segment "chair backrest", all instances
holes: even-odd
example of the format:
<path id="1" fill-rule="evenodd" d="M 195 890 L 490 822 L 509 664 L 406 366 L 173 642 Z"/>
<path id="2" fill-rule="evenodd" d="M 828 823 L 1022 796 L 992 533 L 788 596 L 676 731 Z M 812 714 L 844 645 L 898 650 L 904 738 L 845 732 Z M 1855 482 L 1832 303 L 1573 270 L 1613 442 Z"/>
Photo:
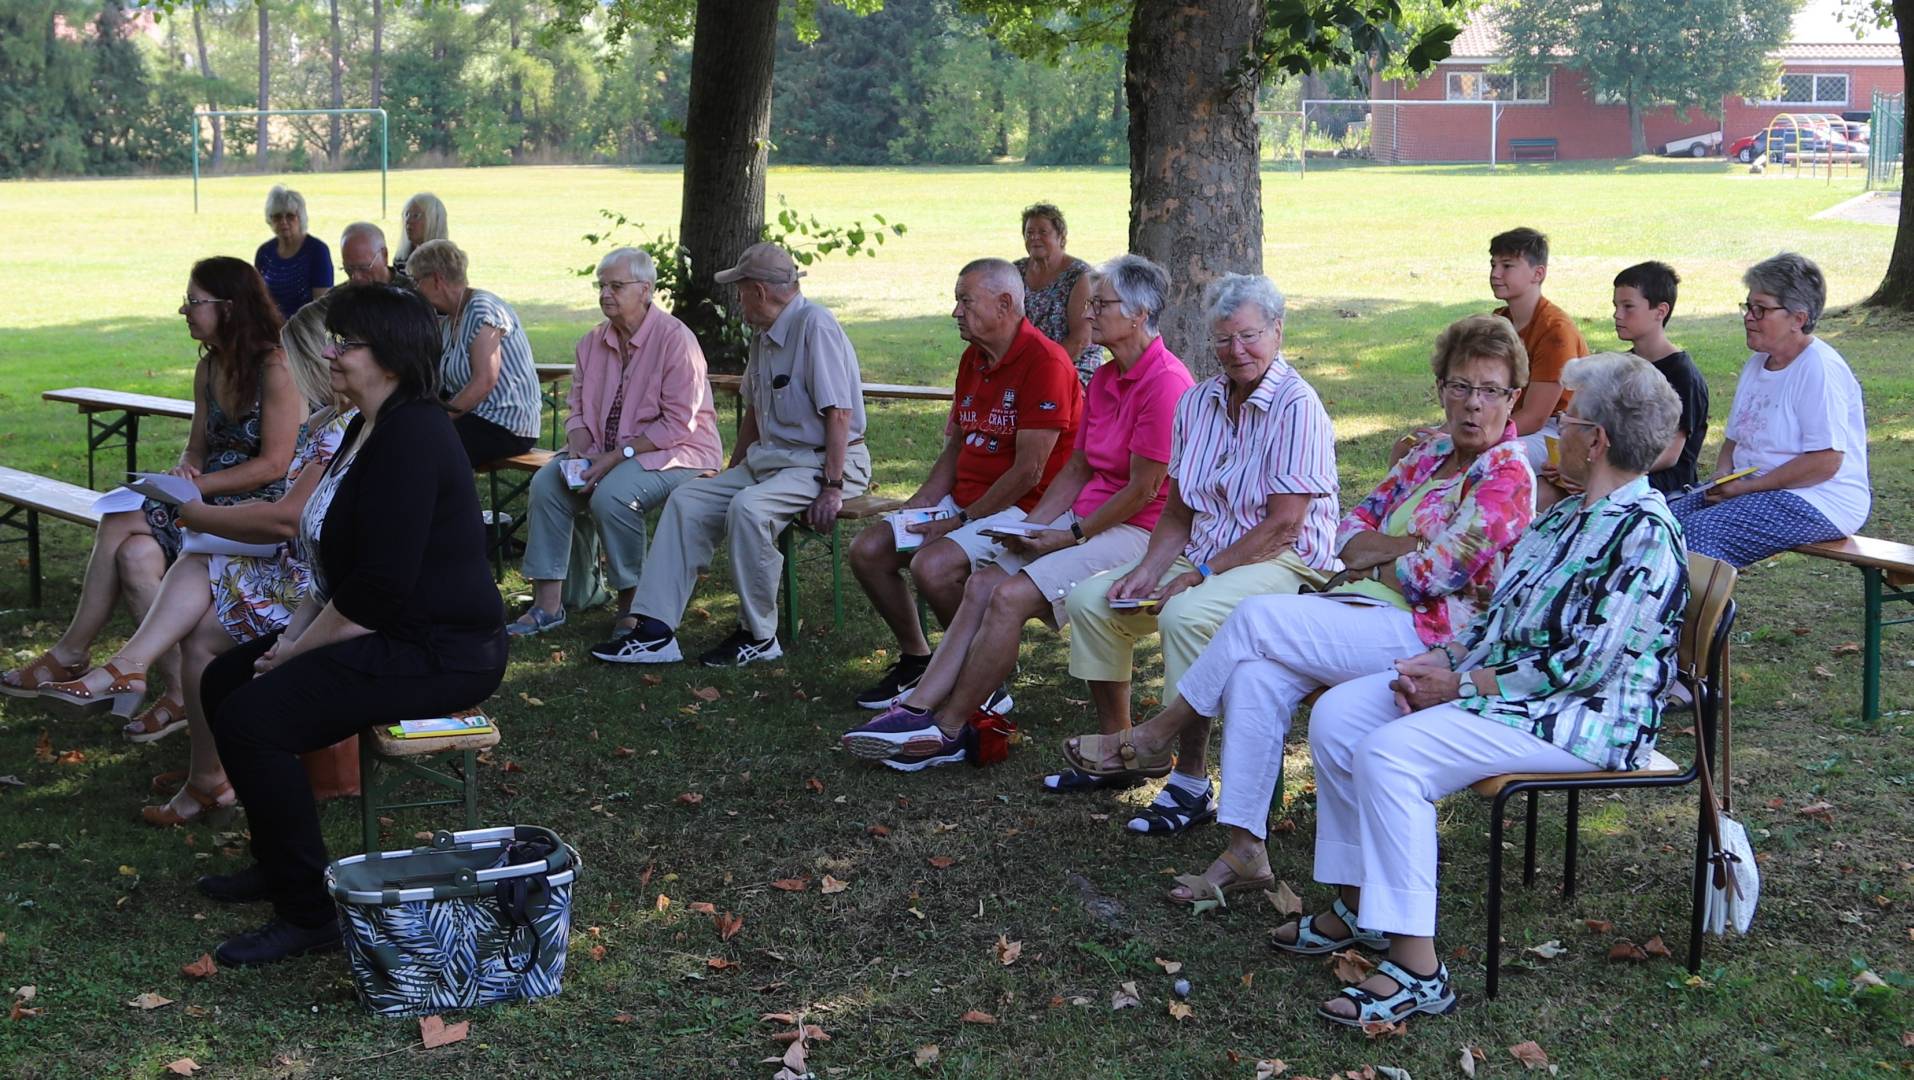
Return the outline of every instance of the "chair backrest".
<path id="1" fill-rule="evenodd" d="M 1725 648 L 1725 642 L 1716 643 L 1721 620 L 1728 614 L 1738 573 L 1732 565 L 1711 557 L 1691 553 L 1688 558 L 1689 586 L 1690 593 L 1679 646 L 1679 662 L 1684 675 L 1696 681 L 1709 679 L 1716 668 L 1716 648 Z"/>

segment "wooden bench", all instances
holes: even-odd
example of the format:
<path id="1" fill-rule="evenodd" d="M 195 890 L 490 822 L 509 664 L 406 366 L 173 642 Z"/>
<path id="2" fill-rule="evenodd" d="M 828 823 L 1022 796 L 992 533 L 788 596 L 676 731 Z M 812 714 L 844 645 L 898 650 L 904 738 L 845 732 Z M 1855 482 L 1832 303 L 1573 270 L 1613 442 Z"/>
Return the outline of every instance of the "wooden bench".
<path id="1" fill-rule="evenodd" d="M 1842 540 L 1806 545 L 1793 549 L 1800 553 L 1856 566 L 1862 574 L 1864 591 L 1862 716 L 1865 724 L 1878 724 L 1880 706 L 1882 627 L 1914 623 L 1914 617 L 1891 620 L 1883 620 L 1883 605 L 1890 602 L 1914 603 L 1914 545 L 1856 535 Z"/>
<path id="2" fill-rule="evenodd" d="M 38 608 L 42 602 L 42 574 L 40 552 L 39 517 L 43 514 L 91 528 L 98 528 L 100 516 L 93 508 L 97 493 L 74 484 L 6 467 L 0 466 L 0 500 L 11 505 L 0 516 L 0 527 L 22 535 L 0 539 L 0 543 L 26 543 L 31 606 Z"/>
<path id="3" fill-rule="evenodd" d="M 493 732 L 410 739 L 394 738 L 389 732 L 390 724 L 372 725 L 358 739 L 361 783 L 363 851 L 370 852 L 378 849 L 380 814 L 385 811 L 440 806 L 463 806 L 465 829 L 477 828 L 477 760 L 479 752 L 496 746 L 501 738 L 493 718 Z M 411 781 L 422 781 L 459 792 L 458 796 L 417 799 L 406 802 L 387 802 L 402 786 Z M 424 760 L 440 754 L 459 754 L 456 772 L 428 766 Z M 473 709 L 458 715 L 483 715 L 482 710 Z"/>
<path id="4" fill-rule="evenodd" d="M 1544 138 L 1516 138 L 1510 140 L 1510 161 L 1519 162 L 1558 161 L 1559 147 L 1558 140 L 1552 136 Z"/>
<path id="5" fill-rule="evenodd" d="M 867 382 L 862 384 L 863 396 L 868 400 L 952 401 L 955 396 L 952 387 Z M 734 408 L 734 422 L 741 422 L 743 408 L 742 387 L 742 376 L 738 374 L 714 373 L 708 375 L 708 382 L 715 393 L 723 393 L 732 397 Z"/>
<path id="6" fill-rule="evenodd" d="M 474 472 L 489 479 L 489 498 L 488 544 L 494 564 L 495 579 L 502 580 L 504 573 L 504 561 L 510 546 L 525 523 L 525 513 L 510 513 L 511 508 L 528 492 L 534 473 L 558 455 L 552 450 L 534 448 L 521 454 L 476 466 Z"/>
<path id="7" fill-rule="evenodd" d="M 96 488 L 95 456 L 97 451 L 109 445 L 116 436 L 124 447 L 127 474 L 138 471 L 137 454 L 140 418 L 150 416 L 190 420 L 195 413 L 192 400 L 88 387 L 73 387 L 46 391 L 41 395 L 45 401 L 75 404 L 87 423 L 87 487 Z"/>
<path id="8" fill-rule="evenodd" d="M 845 522 L 863 522 L 880 516 L 902 505 L 903 499 L 866 493 L 845 500 L 830 532 L 814 532 L 800 520 L 795 521 L 780 534 L 778 542 L 784 565 L 780 605 L 788 642 L 794 645 L 798 643 L 801 624 L 797 603 L 799 550 L 807 543 L 824 544 L 825 550 L 819 558 L 828 556 L 831 566 L 834 629 L 841 630 L 843 625 L 842 567 L 840 535 Z"/>

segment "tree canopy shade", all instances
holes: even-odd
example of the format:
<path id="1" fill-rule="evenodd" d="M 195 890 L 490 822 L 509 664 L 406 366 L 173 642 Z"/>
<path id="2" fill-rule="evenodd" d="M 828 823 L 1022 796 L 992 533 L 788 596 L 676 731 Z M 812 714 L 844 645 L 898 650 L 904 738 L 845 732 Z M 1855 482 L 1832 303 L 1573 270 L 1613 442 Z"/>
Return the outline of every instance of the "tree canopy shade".
<path id="1" fill-rule="evenodd" d="M 1788 38 L 1791 22 L 1802 0 L 1599 0 L 1525 0 L 1496 9 L 1512 72 L 1540 76 L 1553 66 L 1562 66 L 1582 72 L 1595 99 L 1619 101 L 1627 107 L 1632 154 L 1647 154 L 1643 114 L 1655 108 L 1699 109 L 1718 116 L 1726 96 L 1762 97 L 1773 87 L 1780 65 L 1770 57 Z"/>

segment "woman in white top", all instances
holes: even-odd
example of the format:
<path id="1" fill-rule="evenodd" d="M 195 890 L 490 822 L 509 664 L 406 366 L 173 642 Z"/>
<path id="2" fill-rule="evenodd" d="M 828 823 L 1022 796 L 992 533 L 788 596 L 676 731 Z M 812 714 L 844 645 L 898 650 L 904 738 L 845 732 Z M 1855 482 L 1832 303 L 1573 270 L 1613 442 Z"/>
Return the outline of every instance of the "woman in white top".
<path id="1" fill-rule="evenodd" d="M 1690 550 L 1742 567 L 1803 544 L 1832 540 L 1853 534 L 1867 521 L 1870 505 L 1866 428 L 1861 389 L 1845 361 L 1832 347 L 1812 333 L 1825 305 L 1825 279 L 1818 265 L 1798 254 L 1784 252 L 1751 267 L 1742 278 L 1749 291 L 1742 307 L 1747 344 L 1753 351 L 1739 378 L 1714 479 L 1751 469 L 1751 474 L 1670 500 Z"/>

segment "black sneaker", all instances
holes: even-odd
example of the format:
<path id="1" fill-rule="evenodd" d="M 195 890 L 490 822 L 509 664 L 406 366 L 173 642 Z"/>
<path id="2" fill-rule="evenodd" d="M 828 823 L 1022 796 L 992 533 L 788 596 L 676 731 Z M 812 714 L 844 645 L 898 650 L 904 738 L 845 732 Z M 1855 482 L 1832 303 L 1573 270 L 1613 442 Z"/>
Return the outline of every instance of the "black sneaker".
<path id="1" fill-rule="evenodd" d="M 868 710 L 882 710 L 903 699 L 920 681 L 930 661 L 929 655 L 921 656 L 902 655 L 877 683 L 862 691 L 856 696 L 856 705 Z"/>
<path id="2" fill-rule="evenodd" d="M 1009 714 L 1014 706 L 1014 700 L 1008 689 L 1009 684 L 1005 683 L 992 693 L 983 705 L 981 709 L 1001 716 Z"/>
<path id="3" fill-rule="evenodd" d="M 235 967 L 255 966 L 269 964 L 304 954 L 338 949 L 341 945 L 341 931 L 336 919 L 314 927 L 298 927 L 279 919 L 273 919 L 257 930 L 241 933 L 221 943 L 213 954 L 220 965 Z"/>
<path id="4" fill-rule="evenodd" d="M 650 616 L 640 616 L 637 625 L 631 630 L 593 646 L 590 651 L 593 657 L 606 662 L 626 664 L 637 663 L 671 663 L 683 660 L 679 645 L 671 628 Z"/>
<path id="5" fill-rule="evenodd" d="M 219 902 L 236 904 L 260 902 L 268 898 L 268 891 L 264 873 L 261 867 L 256 863 L 231 875 L 209 875 L 198 878 L 196 885 L 202 894 Z"/>
<path id="6" fill-rule="evenodd" d="M 783 656 L 782 649 L 775 636 L 760 640 L 752 638 L 749 632 L 740 627 L 722 642 L 699 656 L 699 662 L 705 667 L 740 667 L 755 662 L 774 660 Z"/>

